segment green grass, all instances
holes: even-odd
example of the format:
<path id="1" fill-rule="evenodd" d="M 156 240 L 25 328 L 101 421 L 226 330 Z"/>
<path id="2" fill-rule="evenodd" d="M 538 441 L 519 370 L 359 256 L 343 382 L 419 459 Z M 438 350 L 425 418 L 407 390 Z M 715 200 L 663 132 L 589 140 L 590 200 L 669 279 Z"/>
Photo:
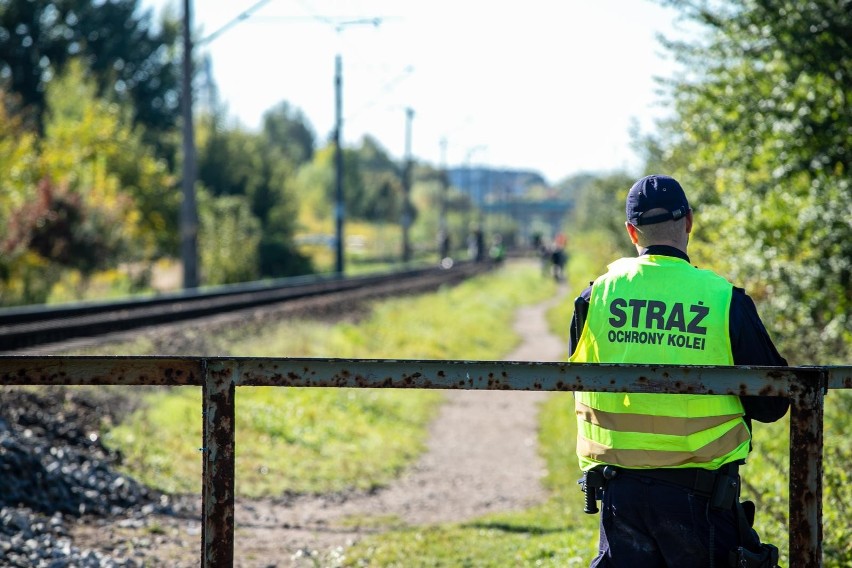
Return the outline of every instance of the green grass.
<path id="1" fill-rule="evenodd" d="M 439 393 L 341 389 L 281 389 L 258 387 L 239 389 L 236 401 L 236 441 L 237 495 L 244 496 L 280 495 L 287 491 L 306 493 L 339 491 L 352 488 L 367 490 L 387 483 L 422 450 L 426 427 L 440 399 Z M 107 434 L 105 440 L 109 446 L 120 448 L 125 457 L 125 467 L 131 475 L 150 486 L 172 493 L 191 493 L 199 490 L 201 463 L 199 449 L 201 438 L 200 393 L 198 388 L 179 388 L 148 395 L 146 410 L 135 413 L 131 418 Z"/>
<path id="2" fill-rule="evenodd" d="M 399 449 L 422 446 L 425 427 L 441 397 L 433 391 L 292 389 L 239 389 L 238 394 L 237 482 L 239 495 L 275 494 L 283 490 L 328 491 L 347 486 L 367 487 L 387 482 L 416 455 Z M 541 408 L 539 446 L 549 470 L 545 482 L 551 496 L 545 504 L 520 512 L 490 515 L 470 522 L 407 528 L 397 518 L 363 517 L 347 519 L 344 524 L 381 528 L 388 531 L 365 539 L 336 557 L 332 565 L 421 567 L 587 566 L 596 549 L 598 516 L 582 514 L 582 495 L 576 483 L 580 475 L 574 452 L 576 430 L 571 393 L 554 393 Z M 541 300 L 554 294 L 554 284 L 534 265 L 524 268 L 512 267 L 433 294 L 381 303 L 359 324 L 330 325 L 316 322 L 291 322 L 270 331 L 260 344 L 256 338 L 244 338 L 232 344 L 232 355 L 471 359 L 499 359 L 513 348 L 517 340 L 509 330 L 516 306 Z M 184 490 L 195 490 L 200 474 L 197 449 L 200 439 L 200 403 L 197 393 L 177 391 L 162 400 L 152 398 L 148 418 L 129 429 L 139 444 L 138 457 L 162 453 L 148 465 L 136 464 L 136 472 L 152 469 L 151 484 L 167 486 L 165 479 L 192 481 Z M 831 392 L 826 399 L 824 562 L 827 567 L 852 566 L 852 481 L 847 464 L 852 463 L 852 440 L 848 435 L 852 392 Z M 755 424 L 755 448 L 743 473 L 747 482 L 743 497 L 758 502 L 758 531 L 763 540 L 777 544 L 782 552 L 781 565 L 787 565 L 787 489 L 789 465 L 789 419 L 773 424 Z M 568 298 L 547 315 L 552 329 L 566 341 L 573 299 L 602 268 L 601 256 L 577 254 L 571 257 Z M 335 466 L 335 453 L 346 452 L 347 466 Z M 162 473 L 182 465 L 187 471 Z M 375 462 L 370 454 L 386 450 Z"/>
<path id="3" fill-rule="evenodd" d="M 598 516 L 584 514 L 582 496 L 576 481 L 581 476 L 574 451 L 576 428 L 573 409 L 573 398 L 570 393 L 555 393 L 542 407 L 540 423 L 540 448 L 549 468 L 545 483 L 552 496 L 542 505 L 520 512 L 489 515 L 470 522 L 408 528 L 391 531 L 362 540 L 345 552 L 344 566 L 423 567 L 444 566 L 487 567 L 522 566 L 586 566 L 596 552 Z"/>
<path id="4" fill-rule="evenodd" d="M 440 392 L 385 389 L 298 389 L 243 387 L 236 392 L 236 442 L 237 494 L 243 496 L 280 495 L 286 491 L 309 493 L 374 488 L 388 483 L 424 449 L 426 428 L 443 398 Z M 435 293 L 380 302 L 359 324 L 335 324 L 294 320 L 266 328 L 263 338 L 244 337 L 228 342 L 228 354 L 236 356 L 450 359 L 498 360 L 518 343 L 519 337 L 511 330 L 515 312 L 520 305 L 541 301 L 555 292 L 554 284 L 541 278 L 533 265 L 513 265 Z M 145 407 L 105 435 L 105 443 L 122 451 L 127 472 L 146 484 L 168 492 L 197 492 L 201 471 L 199 448 L 201 441 L 200 390 L 194 387 L 163 389 L 145 395 Z"/>
<path id="5" fill-rule="evenodd" d="M 540 566 L 544 567 L 587 566 L 597 549 L 598 516 L 583 513 L 583 500 L 577 481 L 581 475 L 575 452 L 576 426 L 572 393 L 554 393 L 542 406 L 539 419 L 539 450 L 546 462 L 548 472 L 544 480 L 551 497 L 542 505 L 524 511 L 491 515 L 470 522 L 398 529 L 364 539 L 346 551 L 342 566 L 420 567 L 454 566 L 471 567 Z M 547 316 L 550 328 L 567 343 L 568 328 L 573 308 L 573 299 L 584 288 L 572 280 L 568 281 L 569 293 L 565 300 L 550 310 Z M 572 265 L 590 262 L 585 256 L 571 258 Z"/>

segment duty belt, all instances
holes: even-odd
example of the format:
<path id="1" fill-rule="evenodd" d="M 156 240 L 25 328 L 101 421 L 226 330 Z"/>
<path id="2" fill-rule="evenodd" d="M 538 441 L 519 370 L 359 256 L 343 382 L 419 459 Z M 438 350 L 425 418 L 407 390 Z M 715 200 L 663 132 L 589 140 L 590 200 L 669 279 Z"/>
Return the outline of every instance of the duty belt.
<path id="1" fill-rule="evenodd" d="M 599 490 L 605 490 L 608 483 L 618 477 L 643 477 L 660 481 L 684 488 L 697 494 L 708 498 L 711 506 L 717 509 L 730 509 L 737 500 L 739 493 L 739 484 L 738 467 L 741 462 L 732 462 L 716 470 L 708 470 L 700 468 L 630 469 L 609 465 L 596 467 L 585 472 L 583 477 L 579 482 L 585 495 L 584 513 L 598 513 L 595 501 L 600 499 Z"/>
<path id="2" fill-rule="evenodd" d="M 710 496 L 713 492 L 718 479 L 721 475 L 736 478 L 738 470 L 738 463 L 729 463 L 716 470 L 709 470 L 701 468 L 672 468 L 638 469 L 615 468 L 617 476 L 638 476 L 652 479 L 683 487 L 703 496 Z"/>

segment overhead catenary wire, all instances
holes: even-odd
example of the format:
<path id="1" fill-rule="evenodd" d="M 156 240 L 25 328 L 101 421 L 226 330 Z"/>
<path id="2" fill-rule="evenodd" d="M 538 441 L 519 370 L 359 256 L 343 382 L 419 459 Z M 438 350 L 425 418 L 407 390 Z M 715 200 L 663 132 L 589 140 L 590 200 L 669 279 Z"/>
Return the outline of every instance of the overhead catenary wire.
<path id="1" fill-rule="evenodd" d="M 257 2 L 218 29 L 207 36 L 196 42 L 199 45 L 211 42 L 233 26 L 249 18 L 255 12 L 271 1 L 272 0 L 258 0 Z"/>

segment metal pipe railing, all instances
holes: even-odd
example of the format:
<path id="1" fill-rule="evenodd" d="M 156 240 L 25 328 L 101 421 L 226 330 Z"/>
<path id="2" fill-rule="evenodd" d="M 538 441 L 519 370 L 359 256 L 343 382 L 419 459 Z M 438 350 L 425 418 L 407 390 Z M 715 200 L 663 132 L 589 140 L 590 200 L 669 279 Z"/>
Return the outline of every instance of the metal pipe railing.
<path id="1" fill-rule="evenodd" d="M 757 395 L 790 398 L 789 561 L 792 566 L 822 567 L 822 497 L 823 401 L 828 389 L 852 388 L 852 366 L 822 367 L 744 367 L 621 365 L 479 361 L 178 357 L 75 357 L 0 356 L 0 384 L 35 385 L 191 385 L 203 387 L 203 462 L 201 566 L 224 567 L 233 566 L 234 544 L 235 437 L 235 387 L 259 386 L 576 391 Z"/>

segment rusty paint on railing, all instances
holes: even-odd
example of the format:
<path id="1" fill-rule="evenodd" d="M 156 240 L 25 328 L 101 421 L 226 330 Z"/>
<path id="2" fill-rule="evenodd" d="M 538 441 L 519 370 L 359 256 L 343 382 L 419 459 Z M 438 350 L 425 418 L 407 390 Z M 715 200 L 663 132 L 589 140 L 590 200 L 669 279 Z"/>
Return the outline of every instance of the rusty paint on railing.
<path id="1" fill-rule="evenodd" d="M 825 373 L 819 372 L 815 376 L 803 377 L 802 381 L 792 384 L 790 428 L 790 469 L 788 506 L 789 514 L 788 529 L 790 566 L 822 566 L 822 519 L 823 429 L 825 381 Z"/>
<path id="2" fill-rule="evenodd" d="M 515 390 L 538 391 L 589 391 L 752 395 L 789 397 L 791 402 L 789 532 L 789 558 L 791 566 L 822 566 L 822 495 L 823 397 L 829 389 L 852 388 L 852 367 L 728 367 L 577 364 L 491 361 L 296 359 L 251 358 L 78 357 L 0 356 L 0 384 L 61 385 L 186 385 L 203 386 L 203 485 L 201 563 L 203 567 L 232 567 L 234 551 L 235 426 L 235 389 L 242 386 Z"/>
<path id="3" fill-rule="evenodd" d="M 108 357 L 96 356 L 88 357 L 80 356 L 70 357 L 48 356 L 0 356 L 0 384 L 59 385 L 166 385 L 170 386 L 187 385 L 201 386 L 203 384 L 202 359 L 183 357 Z"/>
<path id="4" fill-rule="evenodd" d="M 203 430 L 203 474 L 202 501 L 203 513 L 202 536 L 202 557 L 204 566 L 228 567 L 233 565 L 235 513 L 234 497 L 235 493 L 235 368 L 226 361 L 212 361 L 207 363 L 207 377 L 203 389 L 203 411 L 204 415 Z"/>
<path id="5" fill-rule="evenodd" d="M 767 367 L 693 367 L 629 365 L 577 364 L 547 362 L 404 360 L 288 359 L 238 359 L 231 359 L 240 369 L 240 386 L 460 389 L 505 390 L 640 392 L 659 393 L 699 393 L 777 396 L 788 396 L 790 384 L 800 376 L 812 376 L 815 372 L 810 369 Z M 751 373 L 752 381 L 748 383 L 742 381 L 743 371 Z"/>

